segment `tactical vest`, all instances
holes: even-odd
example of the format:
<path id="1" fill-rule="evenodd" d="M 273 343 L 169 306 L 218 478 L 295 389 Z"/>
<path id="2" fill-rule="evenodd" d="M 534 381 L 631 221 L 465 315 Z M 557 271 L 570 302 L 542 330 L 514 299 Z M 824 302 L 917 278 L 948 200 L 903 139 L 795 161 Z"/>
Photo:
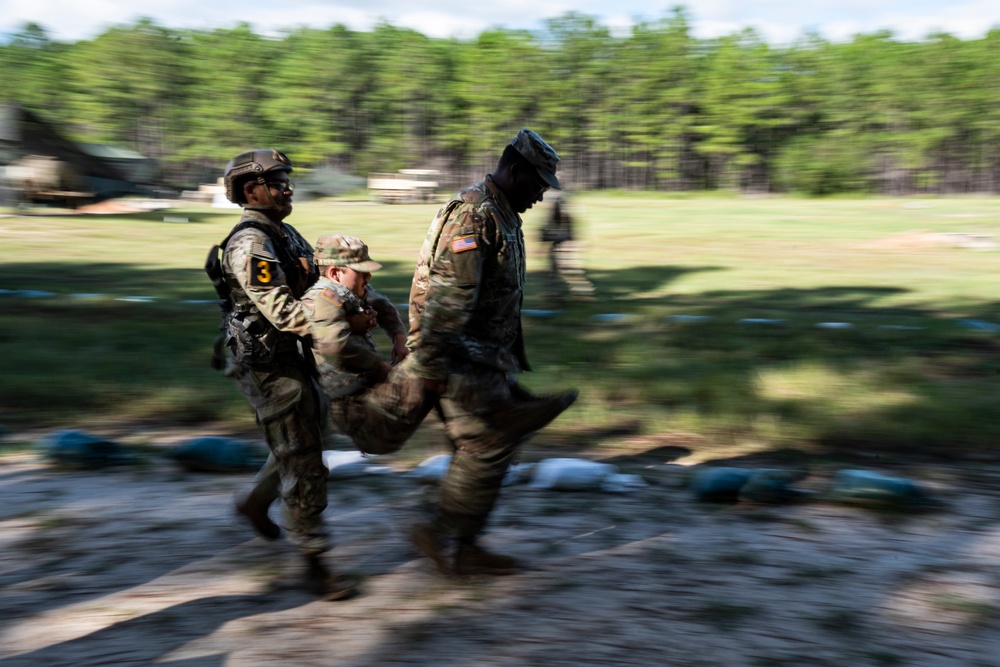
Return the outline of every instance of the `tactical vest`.
<path id="1" fill-rule="evenodd" d="M 243 229 L 253 228 L 265 234 L 271 241 L 278 262 L 287 279 L 287 283 L 295 298 L 300 298 L 310 286 L 312 277 L 307 269 L 297 257 L 293 256 L 284 242 L 274 236 L 269 228 L 254 219 L 242 219 L 220 244 L 213 246 L 208 253 L 204 268 L 220 300 L 219 305 L 222 312 L 220 332 L 213 345 L 212 367 L 221 371 L 225 366 L 225 359 L 222 352 L 222 347 L 228 347 L 238 363 L 252 366 L 270 363 L 283 354 L 299 355 L 299 336 L 277 330 L 259 311 L 235 279 L 226 275 L 222 265 L 222 254 L 231 238 Z M 303 341 L 303 352 L 309 349 L 309 341 Z M 312 358 L 309 353 L 303 356 L 309 362 Z"/>

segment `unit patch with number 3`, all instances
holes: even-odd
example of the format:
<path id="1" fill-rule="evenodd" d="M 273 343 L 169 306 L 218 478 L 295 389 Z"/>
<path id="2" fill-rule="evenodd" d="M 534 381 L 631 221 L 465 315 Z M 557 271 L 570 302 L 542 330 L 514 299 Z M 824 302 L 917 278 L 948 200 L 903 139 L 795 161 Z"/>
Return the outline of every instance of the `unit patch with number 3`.
<path id="1" fill-rule="evenodd" d="M 257 257 L 249 257 L 249 282 L 251 286 L 264 287 L 274 285 L 279 271 L 278 265 L 277 261 L 261 259 Z"/>

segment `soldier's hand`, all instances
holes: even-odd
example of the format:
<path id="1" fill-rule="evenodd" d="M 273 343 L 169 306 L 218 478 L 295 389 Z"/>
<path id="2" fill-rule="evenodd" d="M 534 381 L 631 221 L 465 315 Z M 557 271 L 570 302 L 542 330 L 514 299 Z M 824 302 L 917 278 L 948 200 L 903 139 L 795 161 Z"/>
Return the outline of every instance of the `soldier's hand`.
<path id="1" fill-rule="evenodd" d="M 346 318 L 352 333 L 367 334 L 377 325 L 377 313 L 372 308 L 366 308 L 365 310 L 349 315 Z"/>
<path id="2" fill-rule="evenodd" d="M 409 352 L 408 348 L 406 346 L 406 338 L 405 334 L 398 334 L 394 339 L 390 357 L 391 363 L 395 365 L 403 361 L 408 356 Z"/>

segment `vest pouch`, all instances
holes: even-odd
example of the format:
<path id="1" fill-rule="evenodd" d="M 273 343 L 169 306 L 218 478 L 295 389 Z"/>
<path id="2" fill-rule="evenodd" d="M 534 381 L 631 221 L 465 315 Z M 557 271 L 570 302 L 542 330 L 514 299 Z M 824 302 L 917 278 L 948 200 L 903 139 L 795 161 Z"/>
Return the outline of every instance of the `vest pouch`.
<path id="1" fill-rule="evenodd" d="M 230 349 L 236 363 L 249 366 L 268 364 L 274 361 L 277 344 L 278 332 L 272 327 L 268 326 L 261 322 L 255 316 L 251 315 L 244 318 L 230 317 L 228 323 L 225 345 Z"/>

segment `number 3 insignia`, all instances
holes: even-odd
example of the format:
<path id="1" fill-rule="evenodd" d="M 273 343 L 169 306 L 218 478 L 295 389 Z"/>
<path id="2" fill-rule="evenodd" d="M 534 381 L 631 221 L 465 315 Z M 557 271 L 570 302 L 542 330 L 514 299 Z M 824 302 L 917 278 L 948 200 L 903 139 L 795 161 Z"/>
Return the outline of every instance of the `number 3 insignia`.
<path id="1" fill-rule="evenodd" d="M 250 281 L 251 285 L 260 286 L 265 286 L 269 285 L 273 282 L 274 274 L 274 263 L 266 260 L 253 260 L 252 268 L 250 274 Z"/>

